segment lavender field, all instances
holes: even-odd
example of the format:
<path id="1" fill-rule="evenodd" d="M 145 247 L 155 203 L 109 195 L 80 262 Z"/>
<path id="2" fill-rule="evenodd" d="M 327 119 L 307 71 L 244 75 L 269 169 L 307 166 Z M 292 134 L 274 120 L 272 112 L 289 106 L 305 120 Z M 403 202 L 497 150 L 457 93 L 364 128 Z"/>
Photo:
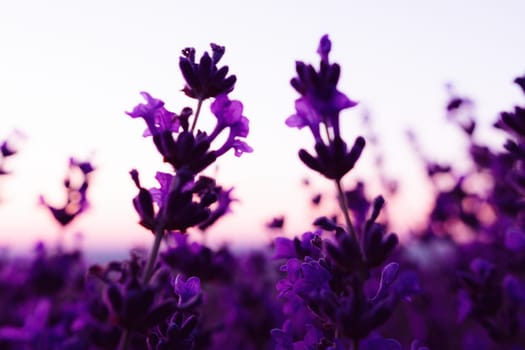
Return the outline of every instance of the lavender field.
<path id="1" fill-rule="evenodd" d="M 342 67 L 331 59 L 332 43 L 327 34 L 317 42 L 317 62 L 297 61 L 289 83 L 296 94 L 294 113 L 275 126 L 300 129 L 308 133 L 310 142 L 297 152 L 299 160 L 312 176 L 332 185 L 331 193 L 313 193 L 311 201 L 319 215 L 305 218 L 311 229 L 293 238 L 281 233 L 287 216 L 277 217 L 266 225 L 275 233 L 269 245 L 248 251 L 232 250 L 228 244 L 210 247 L 202 237 L 226 215 L 236 215 L 231 206 L 236 200 L 235 189 L 223 186 L 205 171 L 227 154 L 236 155 L 240 164 L 251 153 L 249 117 L 245 116 L 243 102 L 229 98 L 237 83 L 236 69 L 222 64 L 223 56 L 228 54 L 224 46 L 212 43 L 208 52 L 201 53 L 190 47 L 182 48 L 178 66 L 185 82 L 180 92 L 194 102 L 178 111 L 170 111 L 160 97 L 141 91 L 142 101 L 126 110 L 130 122 L 144 125 L 143 137 L 149 141 L 167 167 L 155 173 L 156 187 L 148 188 L 138 169 L 129 170 L 129 186 L 135 188 L 136 196 L 128 199 L 137 213 L 134 218 L 150 238 L 151 246 L 146 250 L 131 250 L 126 258 L 93 263 L 86 261 L 85 251 L 62 244 L 60 235 L 55 243 L 36 243 L 32 253 L 24 256 L 0 254 L 0 349 L 173 349 L 380 350 L 411 349 L 525 350 L 525 107 L 510 106 L 493 120 L 493 128 L 507 140 L 496 148 L 477 141 L 478 122 L 472 112 L 474 100 L 452 93 L 444 112 L 465 140 L 468 163 L 460 166 L 444 161 L 435 161 L 420 149 L 417 134 L 408 134 L 414 153 L 418 154 L 434 192 L 431 211 L 418 231 L 391 233 L 385 199 L 396 191 L 395 179 L 388 179 L 377 166 L 378 177 L 384 179 L 386 193 L 372 193 L 366 180 L 352 176 L 364 149 L 377 142 L 369 133 L 350 139 L 341 128 L 340 114 L 358 104 L 338 87 Z M 96 162 L 72 155 L 64 181 L 65 203 L 58 207 L 40 195 L 39 203 L 61 227 L 67 228 L 89 209 L 90 180 L 97 171 Z M 10 178 L 17 176 L 17 169 L 11 164 L 23 147 L 14 134 L 0 144 L 0 185 L 9 186 Z M 515 89 L 525 95 L 525 79 L 516 72 Z"/>

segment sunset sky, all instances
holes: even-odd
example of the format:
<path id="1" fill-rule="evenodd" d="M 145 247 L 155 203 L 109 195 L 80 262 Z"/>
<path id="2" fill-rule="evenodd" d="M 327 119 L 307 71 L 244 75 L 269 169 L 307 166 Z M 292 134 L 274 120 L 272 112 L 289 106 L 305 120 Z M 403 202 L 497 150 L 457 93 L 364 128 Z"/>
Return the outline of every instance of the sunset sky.
<path id="1" fill-rule="evenodd" d="M 184 84 L 177 66 L 181 48 L 195 46 L 198 57 L 213 42 L 227 47 L 223 60 L 238 79 L 230 98 L 241 100 L 251 128 L 247 141 L 255 151 L 238 158 L 229 153 L 210 172 L 226 187 L 235 186 L 234 212 L 210 231 L 208 241 L 215 244 L 227 240 L 237 244 L 266 243 L 269 236 L 263 225 L 274 216 L 287 213 L 286 234 L 294 235 L 308 228 L 315 215 L 308 202 L 311 193 L 300 184 L 305 175 L 313 181 L 312 190 L 333 190 L 333 186 L 305 168 L 297 158 L 297 149 L 313 144 L 306 130 L 287 129 L 283 121 L 292 113 L 296 94 L 289 84 L 296 59 L 318 64 L 316 50 L 319 38 L 328 33 L 333 43 L 332 60 L 342 64 L 341 90 L 360 105 L 343 113 L 345 135 L 350 139 L 363 133 L 362 114 L 368 111 L 386 160 L 385 167 L 389 175 L 401 181 L 400 194 L 387 205 L 397 229 L 404 230 L 417 225 L 428 206 L 429 188 L 424 184 L 422 168 L 405 139 L 405 130 L 412 129 L 418 134 L 424 152 L 439 159 L 461 161 L 463 153 L 461 132 L 445 124 L 446 83 L 452 83 L 456 91 L 475 100 L 481 138 L 498 147 L 503 141 L 490 127 L 500 112 L 523 100 L 512 79 L 525 73 L 525 46 L 523 42 L 525 1 L 401 1 L 312 1 L 308 0 L 266 1 L 110 1 L 20 0 L 0 3 L 0 140 L 18 129 L 26 136 L 17 143 L 20 153 L 6 165 L 14 173 L 0 179 L 0 246 L 29 247 L 38 239 L 54 240 L 58 228 L 37 200 L 40 194 L 59 205 L 62 198 L 61 185 L 69 157 L 91 158 L 97 168 L 89 194 L 93 207 L 68 229 L 70 236 L 82 231 L 86 248 L 127 249 L 136 244 L 150 244 L 152 236 L 137 224 L 138 218 L 130 203 L 136 191 L 128 173 L 131 168 L 138 169 L 145 184 L 154 185 L 155 171 L 166 170 L 150 139 L 142 139 L 143 123 L 124 114 L 142 101 L 140 90 L 163 100 L 173 112 L 195 104 L 180 91 Z M 350 186 L 359 178 L 376 185 L 377 175 L 372 167 L 374 150 L 368 146 L 354 171 L 343 180 Z M 210 117 L 209 104 L 205 104 L 200 127 L 206 127 L 205 119 Z M 376 196 L 382 189 L 372 186 L 370 196 Z"/>

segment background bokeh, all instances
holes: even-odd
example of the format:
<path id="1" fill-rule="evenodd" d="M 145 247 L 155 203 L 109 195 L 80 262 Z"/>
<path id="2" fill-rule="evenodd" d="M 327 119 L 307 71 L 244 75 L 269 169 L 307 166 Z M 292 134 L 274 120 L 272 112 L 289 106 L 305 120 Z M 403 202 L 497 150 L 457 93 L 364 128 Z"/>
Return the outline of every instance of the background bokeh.
<path id="1" fill-rule="evenodd" d="M 387 203 L 393 227 L 402 234 L 418 224 L 428 208 L 430 189 L 424 182 L 424 170 L 405 138 L 406 129 L 413 129 L 418 136 L 423 151 L 439 160 L 463 161 L 463 142 L 459 130 L 446 124 L 444 108 L 449 95 L 446 85 L 452 82 L 455 91 L 474 99 L 480 137 L 497 147 L 503 141 L 491 127 L 499 111 L 508 109 L 520 100 L 520 93 L 511 80 L 525 72 L 523 35 L 525 3 L 521 1 L 323 1 L 223 1 L 58 1 L 21 0 L 0 2 L 0 138 L 6 137 L 18 129 L 26 136 L 17 142 L 20 153 L 7 164 L 13 174 L 0 180 L 0 245 L 25 250 L 38 239 L 55 240 L 58 228 L 47 211 L 37 205 L 39 193 L 58 204 L 62 200 L 61 183 L 70 156 L 90 158 L 97 167 L 89 195 L 93 206 L 68 229 L 70 238 L 82 231 L 84 246 L 92 250 L 126 250 L 137 244 L 149 244 L 152 236 L 137 224 L 138 218 L 130 204 L 136 190 L 127 172 L 137 167 L 145 184 L 154 185 L 154 173 L 165 168 L 150 139 L 142 139 L 143 123 L 124 114 L 142 100 L 138 92 L 147 91 L 164 102 L 174 112 L 194 103 L 179 92 L 184 84 L 177 66 L 181 48 L 194 46 L 199 56 L 213 42 L 227 47 L 223 60 L 239 78 L 231 97 L 242 101 L 251 127 L 248 141 L 255 151 L 237 158 L 230 154 L 209 171 L 226 187 L 235 186 L 234 214 L 223 219 L 205 238 L 214 245 L 227 240 L 238 246 L 263 244 L 271 237 L 263 225 L 275 215 L 286 214 L 285 233 L 295 235 L 309 227 L 312 216 L 309 200 L 312 191 L 333 189 L 315 174 L 309 172 L 296 157 L 298 148 L 312 145 L 308 133 L 287 128 L 283 120 L 292 113 L 296 94 L 289 84 L 296 59 L 317 63 L 316 50 L 319 38 L 327 32 L 334 43 L 332 58 L 343 66 L 340 88 L 360 105 L 343 113 L 345 134 L 350 138 L 364 132 L 362 115 L 368 113 L 379 141 L 377 148 L 367 147 L 355 171 L 344 179 L 349 187 L 359 178 L 370 184 L 370 196 L 382 192 L 374 165 L 374 152 L 383 153 L 385 173 L 400 181 L 399 193 Z M 312 188 L 305 190 L 300 181 L 307 176 L 312 180 Z M 205 127 L 210 105 L 205 105 L 201 127 Z"/>

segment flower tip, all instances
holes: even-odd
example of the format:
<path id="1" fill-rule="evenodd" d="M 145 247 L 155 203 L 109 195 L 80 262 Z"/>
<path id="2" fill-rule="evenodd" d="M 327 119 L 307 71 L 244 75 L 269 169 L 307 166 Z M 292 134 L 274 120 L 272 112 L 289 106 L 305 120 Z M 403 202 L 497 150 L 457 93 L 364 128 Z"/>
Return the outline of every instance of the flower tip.
<path id="1" fill-rule="evenodd" d="M 211 43 L 210 45 L 212 49 L 212 60 L 214 63 L 218 63 L 224 54 L 225 52 L 225 47 L 223 46 L 218 45 L 214 43 Z"/>
<path id="2" fill-rule="evenodd" d="M 322 61 L 328 61 L 328 56 L 331 50 L 331 42 L 329 38 L 328 34 L 326 34 L 322 36 L 320 40 L 319 45 L 317 52 L 321 57 Z"/>
<path id="3" fill-rule="evenodd" d="M 140 188 L 140 184 L 139 175 L 138 171 L 135 169 L 131 169 L 129 173 L 133 181 L 136 185 L 139 189 Z"/>

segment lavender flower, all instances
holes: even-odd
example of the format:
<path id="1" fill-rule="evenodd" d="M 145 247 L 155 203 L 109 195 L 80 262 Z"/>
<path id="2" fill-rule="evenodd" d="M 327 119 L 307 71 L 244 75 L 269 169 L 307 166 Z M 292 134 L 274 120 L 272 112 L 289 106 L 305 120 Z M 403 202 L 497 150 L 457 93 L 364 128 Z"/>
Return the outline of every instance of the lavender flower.
<path id="1" fill-rule="evenodd" d="M 320 67 L 317 72 L 312 66 L 299 61 L 295 64 L 298 76 L 291 80 L 291 84 L 302 97 L 295 101 L 295 105 L 297 113 L 289 117 L 285 122 L 288 126 L 301 128 L 305 126 L 309 127 L 314 137 L 317 142 L 321 140 L 321 134 L 320 127 L 322 123 L 333 132 L 336 139 L 340 135 L 339 122 L 339 113 L 344 109 L 354 107 L 357 103 L 351 100 L 344 94 L 337 90 L 337 85 L 340 74 L 340 66 L 336 63 L 330 63 L 328 58 L 331 48 L 331 43 L 327 34 L 321 38 L 318 50 L 321 60 Z"/>
<path id="2" fill-rule="evenodd" d="M 207 51 L 204 53 L 198 63 L 195 60 L 195 48 L 185 48 L 182 52 L 179 63 L 180 68 L 186 82 L 186 85 L 183 90 L 187 96 L 200 100 L 204 100 L 211 97 L 215 97 L 220 94 L 227 94 L 233 90 L 236 79 L 235 75 L 227 76 L 229 69 L 227 65 L 220 68 L 217 65 L 224 54 L 226 48 L 212 43 L 211 45 L 212 53 L 211 58 Z"/>
<path id="3" fill-rule="evenodd" d="M 87 197 L 87 191 L 89 184 L 89 176 L 95 169 L 90 162 L 84 161 L 80 161 L 74 158 L 70 158 L 69 163 L 69 171 L 64 181 L 64 185 L 66 192 L 66 202 L 64 206 L 60 207 L 56 207 L 48 204 L 44 197 L 40 195 L 39 200 L 40 204 L 48 208 L 55 219 L 60 225 L 65 226 L 69 224 L 74 219 L 89 207 L 89 203 Z"/>

